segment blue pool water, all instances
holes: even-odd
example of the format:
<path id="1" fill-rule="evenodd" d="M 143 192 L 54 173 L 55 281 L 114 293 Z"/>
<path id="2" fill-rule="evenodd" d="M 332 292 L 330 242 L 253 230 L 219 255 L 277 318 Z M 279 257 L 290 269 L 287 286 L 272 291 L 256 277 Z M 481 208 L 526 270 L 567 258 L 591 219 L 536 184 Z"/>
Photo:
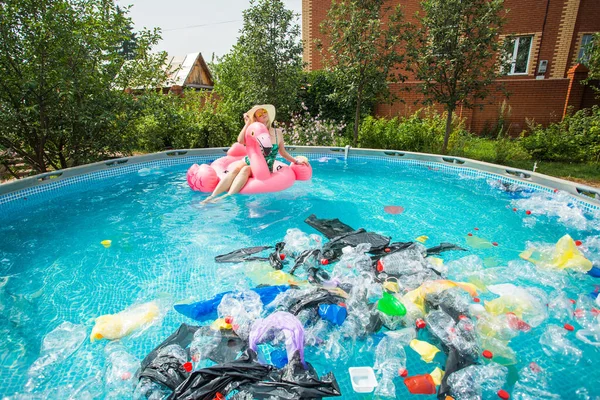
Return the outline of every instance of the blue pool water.
<path id="1" fill-rule="evenodd" d="M 532 284 L 528 277 L 513 272 L 525 270 L 526 262 L 508 267 L 529 241 L 552 244 L 566 234 L 585 243 L 599 243 L 592 255 L 600 257 L 600 217 L 585 213 L 565 195 L 536 195 L 519 198 L 495 188 L 486 178 L 458 174 L 429 166 L 362 158 L 340 159 L 325 157 L 313 160 L 313 181 L 296 183 L 291 189 L 278 193 L 234 197 L 216 205 L 199 206 L 205 195 L 190 190 L 184 177 L 189 164 L 166 167 L 146 167 L 137 172 L 89 182 L 15 208 L 0 207 L 0 398 L 30 391 L 44 398 L 66 398 L 65 393 L 86 393 L 95 398 L 110 398 L 105 388 L 105 342 L 90 343 L 88 339 L 70 357 L 49 367 L 45 377 L 30 377 L 27 371 L 39 356 L 42 339 L 64 321 L 85 325 L 89 336 L 95 316 L 118 312 L 129 306 L 158 299 L 165 304 L 188 299 L 205 300 L 222 291 L 251 286 L 241 267 L 214 263 L 214 257 L 242 247 L 272 245 L 283 239 L 288 229 L 297 228 L 309 234 L 317 232 L 303 222 L 312 213 L 321 218 L 338 218 L 355 229 L 361 227 L 392 237 L 392 241 L 412 241 L 423 234 L 429 236 L 428 245 L 451 242 L 468 248 L 465 237 L 470 232 L 499 245 L 493 248 L 443 253 L 441 257 L 447 262 L 472 254 L 505 272 L 504 280 L 497 283 Z M 566 368 L 547 359 L 538 342 L 546 322 L 510 342 L 520 361 L 508 374 L 513 384 L 517 371 L 534 361 L 546 368 L 552 378 L 549 389 L 565 398 L 577 398 L 584 387 L 591 398 L 600 394 L 597 377 L 600 372 L 600 350 L 572 339 L 584 353 L 578 364 Z M 308 348 L 307 358 L 321 374 L 333 369 L 346 399 L 372 397 L 353 393 L 347 371 L 350 366 L 374 365 L 371 343 L 360 341 L 347 345 L 348 354 L 334 362 Z M 194 323 L 169 308 L 161 324 L 121 341 L 129 352 L 140 360 L 183 322 Z M 594 291 L 597 280 L 586 275 L 572 274 L 564 277 L 565 291 L 572 297 Z M 407 364 L 411 374 L 431 372 L 438 364 L 424 364 L 413 351 L 407 348 Z M 395 381 L 398 397 L 411 398 L 399 377 Z M 394 215 L 383 212 L 386 205 L 404 206 L 404 213 Z M 102 247 L 101 240 L 112 240 L 110 248 Z M 549 294 L 553 288 L 542 287 Z"/>

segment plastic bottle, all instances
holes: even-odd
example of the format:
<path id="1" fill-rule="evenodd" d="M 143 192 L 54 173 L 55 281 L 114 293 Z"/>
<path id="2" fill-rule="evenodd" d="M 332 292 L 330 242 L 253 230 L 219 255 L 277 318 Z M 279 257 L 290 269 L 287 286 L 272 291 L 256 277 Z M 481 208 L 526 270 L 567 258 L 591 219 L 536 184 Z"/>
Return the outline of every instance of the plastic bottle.
<path id="1" fill-rule="evenodd" d="M 318 310 L 318 314 L 324 319 L 336 325 L 341 325 L 345 320 L 347 316 L 347 309 L 336 304 L 319 304 Z"/>
<path id="2" fill-rule="evenodd" d="M 374 368 L 379 376 L 379 381 L 374 395 L 386 397 L 396 397 L 396 392 L 393 380 L 398 375 L 398 371 L 406 368 L 406 354 L 401 341 L 397 340 L 390 336 L 386 335 L 379 343 L 375 350 L 375 363 Z"/>
<path id="3" fill-rule="evenodd" d="M 406 250 L 404 251 L 398 252 L 382 257 L 377 264 L 377 268 L 378 272 L 384 272 L 389 275 L 399 276 L 402 275 L 411 275 L 424 270 L 425 260 L 419 252 L 415 250 Z"/>
<path id="4" fill-rule="evenodd" d="M 275 347 L 269 343 L 265 343 L 258 345 L 258 352 L 257 352 L 259 363 L 273 365 L 278 368 L 282 368 L 287 365 L 288 361 L 286 350 L 279 347 Z"/>
<path id="5" fill-rule="evenodd" d="M 378 307 L 377 305 L 378 310 L 388 315 L 393 316 L 404 316 L 406 313 L 406 309 L 402 303 L 396 297 L 389 293 L 384 292 L 382 298 L 378 302 Z"/>
<path id="6" fill-rule="evenodd" d="M 491 363 L 484 365 L 472 365 L 457 371 L 448 376 L 447 382 L 451 389 L 451 393 L 455 400 L 468 400 L 481 398 L 483 396 L 486 398 L 496 393 L 504 386 L 508 372 L 507 368 L 496 363 Z"/>

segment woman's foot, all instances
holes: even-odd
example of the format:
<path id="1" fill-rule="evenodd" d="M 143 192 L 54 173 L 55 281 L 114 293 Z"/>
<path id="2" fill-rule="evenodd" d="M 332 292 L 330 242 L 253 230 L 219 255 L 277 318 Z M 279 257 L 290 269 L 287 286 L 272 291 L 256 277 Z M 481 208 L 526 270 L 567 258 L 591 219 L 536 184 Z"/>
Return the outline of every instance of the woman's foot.
<path id="1" fill-rule="evenodd" d="M 207 198 L 200 202 L 200 204 L 204 205 L 205 204 L 210 203 L 214 198 L 215 197 L 211 195 L 207 197 Z"/>
<path id="2" fill-rule="evenodd" d="M 225 195 L 218 197 L 215 198 L 210 202 L 215 203 L 222 201 L 225 198 L 230 196 L 230 194 L 225 194 Z"/>

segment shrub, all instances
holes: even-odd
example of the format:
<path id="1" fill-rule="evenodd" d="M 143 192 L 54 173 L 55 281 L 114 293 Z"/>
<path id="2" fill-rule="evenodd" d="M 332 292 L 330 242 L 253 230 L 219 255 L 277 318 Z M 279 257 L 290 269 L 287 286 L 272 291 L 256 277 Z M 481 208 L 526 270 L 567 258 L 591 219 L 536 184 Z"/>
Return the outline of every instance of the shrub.
<path id="1" fill-rule="evenodd" d="M 359 137 L 359 146 L 365 148 L 379 148 L 431 153 L 440 153 L 445 131 L 445 118 L 443 114 L 439 114 L 432 109 L 424 109 L 416 112 L 412 115 L 407 117 L 390 119 L 369 117 L 365 118 L 360 128 Z M 453 122 L 453 132 L 449 141 L 449 149 L 452 150 L 461 144 L 462 138 L 466 133 L 459 117 L 454 117 Z"/>
<path id="2" fill-rule="evenodd" d="M 185 92 L 182 97 L 157 93 L 147 93 L 138 98 L 143 107 L 142 115 L 137 119 L 135 127 L 139 141 L 138 145 L 141 150 L 153 152 L 171 148 L 224 147 L 232 144 L 239 130 L 237 122 L 227 112 L 221 112 L 220 108 L 210 94 L 191 90 Z"/>
<path id="3" fill-rule="evenodd" d="M 320 113 L 313 117 L 303 102 L 302 107 L 303 111 L 292 115 L 290 125 L 283 130 L 287 135 L 286 142 L 297 145 L 320 146 L 342 146 L 345 144 L 344 135 L 344 131 L 347 126 L 343 123 L 339 123 L 331 119 L 324 119 Z"/>
<path id="4" fill-rule="evenodd" d="M 579 162 L 600 161 L 600 109 L 597 105 L 592 108 L 581 110 L 572 115 L 568 115 L 561 122 L 552 124 L 545 128 L 532 122 L 528 122 L 528 131 L 521 141 L 523 146 L 535 160 Z"/>

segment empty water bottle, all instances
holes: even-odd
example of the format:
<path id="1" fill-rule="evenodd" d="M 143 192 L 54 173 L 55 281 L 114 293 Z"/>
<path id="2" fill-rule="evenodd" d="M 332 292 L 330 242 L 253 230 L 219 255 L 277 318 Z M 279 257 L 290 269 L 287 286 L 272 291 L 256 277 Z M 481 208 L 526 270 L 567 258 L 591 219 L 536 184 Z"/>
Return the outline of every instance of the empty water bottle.
<path id="1" fill-rule="evenodd" d="M 492 398 L 493 395 L 504 386 L 508 372 L 507 368 L 501 365 L 494 363 L 483 365 L 472 365 L 457 371 L 449 375 L 447 382 L 451 389 L 452 396 L 457 400 L 469 400 L 485 398 Z"/>
<path id="2" fill-rule="evenodd" d="M 398 376 L 400 370 L 406 369 L 406 354 L 402 342 L 395 339 L 391 336 L 386 335 L 378 344 L 375 351 L 375 363 L 374 368 L 379 376 L 379 383 L 375 391 L 375 395 L 394 398 L 396 397 L 396 389 L 392 379 Z"/>

